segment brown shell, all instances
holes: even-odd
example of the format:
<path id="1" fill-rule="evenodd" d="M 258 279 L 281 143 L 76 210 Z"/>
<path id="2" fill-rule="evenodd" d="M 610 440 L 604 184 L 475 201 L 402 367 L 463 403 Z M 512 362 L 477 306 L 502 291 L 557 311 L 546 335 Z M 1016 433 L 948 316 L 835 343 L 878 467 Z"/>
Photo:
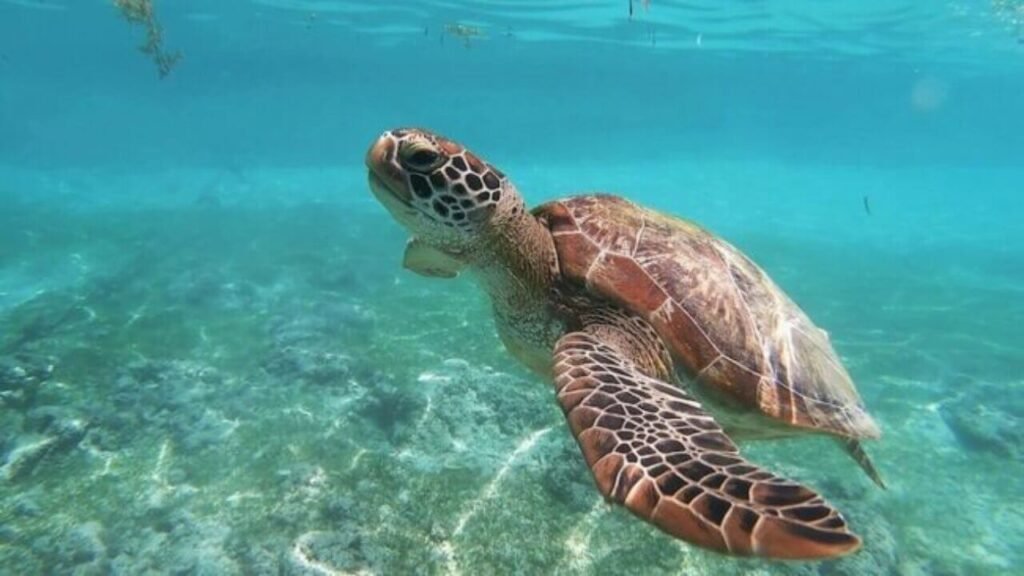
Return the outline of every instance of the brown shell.
<path id="1" fill-rule="evenodd" d="M 784 424 L 856 438 L 878 438 L 879 428 L 868 415 L 850 377 L 832 347 L 825 332 L 814 325 L 804 312 L 755 264 L 732 245 L 696 225 L 646 209 L 613 195 L 579 196 L 543 205 L 534 211 L 552 230 L 563 277 L 648 319 L 669 346 L 679 369 L 735 405 L 754 409 Z"/>

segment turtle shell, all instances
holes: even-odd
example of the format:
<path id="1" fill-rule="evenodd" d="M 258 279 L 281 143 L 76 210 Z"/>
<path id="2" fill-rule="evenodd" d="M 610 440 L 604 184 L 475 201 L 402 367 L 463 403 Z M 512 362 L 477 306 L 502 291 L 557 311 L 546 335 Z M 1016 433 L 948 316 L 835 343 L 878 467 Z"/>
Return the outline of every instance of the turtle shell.
<path id="1" fill-rule="evenodd" d="M 740 410 L 756 409 L 776 422 L 851 438 L 878 438 L 878 427 L 867 413 L 853 383 L 824 332 L 755 264 L 732 245 L 697 225 L 635 205 L 619 197 L 588 194 L 542 205 L 533 211 L 551 230 L 564 279 L 645 318 L 659 333 L 672 353 L 678 370 L 696 381 L 714 398 Z"/>

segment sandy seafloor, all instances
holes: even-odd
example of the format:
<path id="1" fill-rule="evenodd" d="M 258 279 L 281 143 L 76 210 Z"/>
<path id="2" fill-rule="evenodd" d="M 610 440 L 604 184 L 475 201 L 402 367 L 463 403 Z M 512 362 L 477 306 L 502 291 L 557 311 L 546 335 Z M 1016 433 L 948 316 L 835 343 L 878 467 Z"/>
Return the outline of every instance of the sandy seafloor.
<path id="1" fill-rule="evenodd" d="M 885 436 L 868 447 L 889 484 L 889 491 L 876 489 L 832 443 L 817 437 L 743 446 L 752 459 L 816 487 L 841 508 L 865 543 L 861 553 L 824 563 L 771 563 L 722 557 L 677 542 L 600 499 L 546 382 L 538 381 L 507 357 L 495 335 L 485 299 L 469 280 L 442 281 L 417 278 L 398 266 L 406 237 L 368 195 L 362 168 L 123 171 L 3 169 L 0 258 L 0 572 L 30 574 L 492 574 L 1014 574 L 1024 565 L 1024 470 L 1023 243 L 1005 214 L 1017 206 L 977 201 L 968 187 L 1010 199 L 1024 172 L 1007 168 L 947 170 L 738 161 L 583 167 L 500 162 L 532 202 L 596 186 L 699 220 L 748 251 L 831 335 Z"/>

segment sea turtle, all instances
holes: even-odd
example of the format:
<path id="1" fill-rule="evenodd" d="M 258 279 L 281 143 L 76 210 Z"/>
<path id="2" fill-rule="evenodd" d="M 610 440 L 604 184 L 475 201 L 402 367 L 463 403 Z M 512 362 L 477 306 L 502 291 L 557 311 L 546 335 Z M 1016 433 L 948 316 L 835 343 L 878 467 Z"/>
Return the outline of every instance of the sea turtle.
<path id="1" fill-rule="evenodd" d="M 858 441 L 880 435 L 827 337 L 761 269 L 735 247 L 701 227 L 610 195 L 581 195 L 547 203 L 528 212 L 521 195 L 501 171 L 451 140 L 422 129 L 397 129 L 383 133 L 366 153 L 370 189 L 379 201 L 412 236 L 405 249 L 404 267 L 425 276 L 451 278 L 464 271 L 475 277 L 491 299 L 498 334 L 509 352 L 533 371 L 553 380 L 557 398 L 602 495 L 674 536 L 718 552 L 779 558 L 824 558 L 850 553 L 861 545 L 840 513 L 810 488 L 770 473 L 744 459 L 730 437 L 770 437 L 802 432 L 826 433 L 838 437 L 874 479 L 880 481 Z"/>

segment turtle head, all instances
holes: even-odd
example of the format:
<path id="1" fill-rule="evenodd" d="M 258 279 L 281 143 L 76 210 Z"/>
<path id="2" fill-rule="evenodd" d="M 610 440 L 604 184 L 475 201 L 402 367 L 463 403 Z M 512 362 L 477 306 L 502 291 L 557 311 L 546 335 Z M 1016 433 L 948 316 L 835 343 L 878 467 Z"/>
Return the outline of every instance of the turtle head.
<path id="1" fill-rule="evenodd" d="M 491 230 L 509 217 L 525 211 L 523 200 L 502 172 L 482 160 L 459 144 L 433 133 L 418 129 L 397 129 L 383 133 L 371 146 L 366 157 L 370 187 L 375 196 L 402 225 L 423 242 L 455 255 L 470 251 Z"/>

